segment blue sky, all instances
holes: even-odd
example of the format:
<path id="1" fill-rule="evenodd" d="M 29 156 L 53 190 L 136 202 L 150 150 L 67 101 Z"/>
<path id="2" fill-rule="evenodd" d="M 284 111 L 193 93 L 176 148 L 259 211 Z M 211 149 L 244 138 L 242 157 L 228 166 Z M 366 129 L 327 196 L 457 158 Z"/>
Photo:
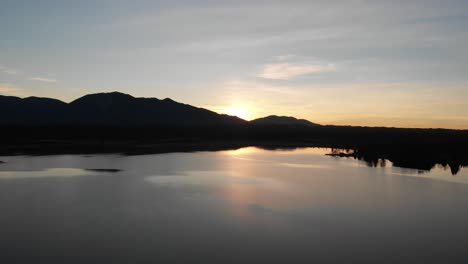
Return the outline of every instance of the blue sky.
<path id="1" fill-rule="evenodd" d="M 290 115 L 325 124 L 376 125 L 392 126 L 468 128 L 468 1 L 436 1 L 432 0 L 396 1 L 372 1 L 358 0 L 336 1 L 122 1 L 118 0 L 74 1 L 10 1 L 0 0 L 0 94 L 53 97 L 69 101 L 88 93 L 118 91 L 138 96 L 163 98 L 170 97 L 178 101 L 208 108 L 218 112 L 241 113 L 249 119 L 271 114 Z"/>

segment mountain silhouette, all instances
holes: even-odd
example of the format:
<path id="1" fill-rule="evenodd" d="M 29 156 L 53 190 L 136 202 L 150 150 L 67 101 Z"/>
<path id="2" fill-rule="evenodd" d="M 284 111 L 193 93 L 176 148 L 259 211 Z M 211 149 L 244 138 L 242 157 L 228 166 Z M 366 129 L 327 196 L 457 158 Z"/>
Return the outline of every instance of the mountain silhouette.
<path id="1" fill-rule="evenodd" d="M 150 125 L 163 126 L 203 126 L 234 125 L 248 123 L 244 120 L 233 116 L 219 114 L 202 108 L 176 102 L 168 98 L 162 100 L 155 98 L 136 98 L 130 95 L 117 92 L 85 95 L 68 104 L 55 99 L 31 97 L 22 99 L 17 97 L 5 96 L 0 96 L 0 111 L 5 114 L 0 115 L 0 124 L 33 125 L 108 125 L 127 126 L 131 125 L 142 126 Z"/>
<path id="2" fill-rule="evenodd" d="M 25 154 L 84 153 L 157 153 L 175 151 L 217 150 L 247 146 L 261 146 L 267 148 L 326 147 L 339 149 L 333 156 L 344 157 L 352 157 L 366 161 L 369 166 L 377 166 L 383 160 L 389 160 L 396 166 L 427 171 L 439 164 L 456 175 L 462 166 L 468 167 L 468 130 L 422 129 L 337 126 L 329 126 L 319 125 L 306 120 L 283 116 L 266 116 L 249 122 L 234 116 L 220 114 L 204 109 L 166 99 L 148 98 L 136 98 L 127 94 L 112 92 L 86 95 L 69 103 L 49 98 L 0 96 L 0 154 L 7 155 Z"/>
<path id="3" fill-rule="evenodd" d="M 311 126 L 319 126 L 318 124 L 310 122 L 310 121 L 303 119 L 297 119 L 293 117 L 285 116 L 281 116 L 271 115 L 266 117 L 260 118 L 250 121 L 252 124 L 267 125 L 290 125 Z"/>
<path id="4" fill-rule="evenodd" d="M 26 124 L 30 125 L 51 124 L 56 124 L 62 122 L 67 117 L 65 116 L 67 104 L 61 101 L 55 99 L 34 97 L 29 97 L 22 99 L 17 97 L 7 96 L 0 96 L 0 111 L 3 115 L 0 115 L 0 124 Z"/>

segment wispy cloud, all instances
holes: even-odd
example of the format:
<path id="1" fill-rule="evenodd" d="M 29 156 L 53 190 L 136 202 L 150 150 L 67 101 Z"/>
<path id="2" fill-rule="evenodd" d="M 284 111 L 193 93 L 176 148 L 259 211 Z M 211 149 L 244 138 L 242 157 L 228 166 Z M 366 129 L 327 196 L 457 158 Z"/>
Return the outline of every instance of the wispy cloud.
<path id="1" fill-rule="evenodd" d="M 14 75 L 22 73 L 18 70 L 14 69 L 1 65 L 0 66 L 0 72 L 2 72 L 9 75 Z"/>
<path id="2" fill-rule="evenodd" d="M 44 82 L 51 83 L 55 83 L 59 82 L 57 80 L 44 77 L 33 77 L 31 78 L 30 79 L 30 80 Z"/>
<path id="3" fill-rule="evenodd" d="M 291 54 L 284 54 L 286 55 L 282 55 L 276 56 L 276 58 L 277 60 L 283 62 L 291 59 L 295 57 L 295 55 Z"/>
<path id="4" fill-rule="evenodd" d="M 273 95 L 281 96 L 285 96 L 291 98 L 291 96 L 297 96 L 301 94 L 298 91 L 297 87 L 293 87 L 285 85 L 270 84 L 262 82 L 251 81 L 237 80 L 231 80 L 223 82 L 218 86 L 223 87 L 223 90 L 229 91 L 229 94 L 236 93 L 236 97 L 239 93 L 244 94 L 253 94 L 255 98 L 261 93 L 263 97 L 267 97 Z"/>
<path id="5" fill-rule="evenodd" d="M 6 69 L 8 70 L 4 70 L 4 73 L 11 75 L 15 75 L 20 73 L 19 71 L 11 69 Z"/>
<path id="6" fill-rule="evenodd" d="M 284 80 L 288 80 L 298 76 L 309 74 L 315 74 L 335 71 L 336 69 L 335 65 L 331 64 L 322 65 L 318 64 L 303 64 L 281 63 L 277 63 L 275 64 L 268 64 L 264 66 L 263 70 L 257 77 L 268 79 Z"/>

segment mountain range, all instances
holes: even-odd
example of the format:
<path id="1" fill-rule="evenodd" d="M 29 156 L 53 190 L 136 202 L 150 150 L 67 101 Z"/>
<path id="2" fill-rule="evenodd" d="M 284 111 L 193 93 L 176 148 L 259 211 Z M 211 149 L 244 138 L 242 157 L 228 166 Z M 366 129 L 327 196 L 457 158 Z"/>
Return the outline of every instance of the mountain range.
<path id="1" fill-rule="evenodd" d="M 130 95 L 117 92 L 86 95 L 71 102 L 66 103 L 56 99 L 33 97 L 22 98 L 10 96 L 0 96 L 0 120 L 0 125 L 71 125 L 142 126 L 232 126 L 245 124 L 264 125 L 277 125 L 317 126 L 319 125 L 303 119 L 274 115 L 250 121 L 244 120 L 238 117 L 221 114 L 205 109 L 177 102 L 169 98 L 164 99 L 150 98 L 136 98 Z"/>
<path id="2" fill-rule="evenodd" d="M 245 146 L 258 146 L 266 148 L 324 147 L 351 150 L 346 152 L 335 151 L 334 156 L 352 157 L 364 160 L 371 166 L 377 166 L 381 160 L 389 160 L 396 166 L 428 170 L 439 164 L 456 174 L 462 166 L 468 166 L 468 130 L 422 129 L 338 126 L 319 125 L 306 120 L 282 116 L 269 116 L 250 121 L 177 102 L 170 99 L 144 98 L 136 98 L 123 93 L 113 92 L 86 95 L 69 103 L 54 99 L 33 97 L 23 98 L 8 96 L 0 96 L 0 155 L 80 153 L 148 153 L 233 149 Z"/>

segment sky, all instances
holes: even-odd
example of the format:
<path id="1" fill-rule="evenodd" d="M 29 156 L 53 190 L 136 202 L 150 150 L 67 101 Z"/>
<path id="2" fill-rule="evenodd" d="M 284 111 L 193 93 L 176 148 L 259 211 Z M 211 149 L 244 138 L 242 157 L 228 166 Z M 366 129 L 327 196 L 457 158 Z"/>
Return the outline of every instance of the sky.
<path id="1" fill-rule="evenodd" d="M 136 0 L 132 1 L 114 0 L 0 0 L 0 95 L 53 97 L 68 102 L 90 93 L 118 91 L 138 97 L 169 98 L 222 113 L 236 114 L 248 120 L 272 114 L 292 116 L 323 124 L 404 127 L 432 127 L 468 129 L 468 0 L 396 0 L 392 1 L 368 0 L 265 1 L 259 0 L 239 1 L 211 0 L 174 1 Z"/>

